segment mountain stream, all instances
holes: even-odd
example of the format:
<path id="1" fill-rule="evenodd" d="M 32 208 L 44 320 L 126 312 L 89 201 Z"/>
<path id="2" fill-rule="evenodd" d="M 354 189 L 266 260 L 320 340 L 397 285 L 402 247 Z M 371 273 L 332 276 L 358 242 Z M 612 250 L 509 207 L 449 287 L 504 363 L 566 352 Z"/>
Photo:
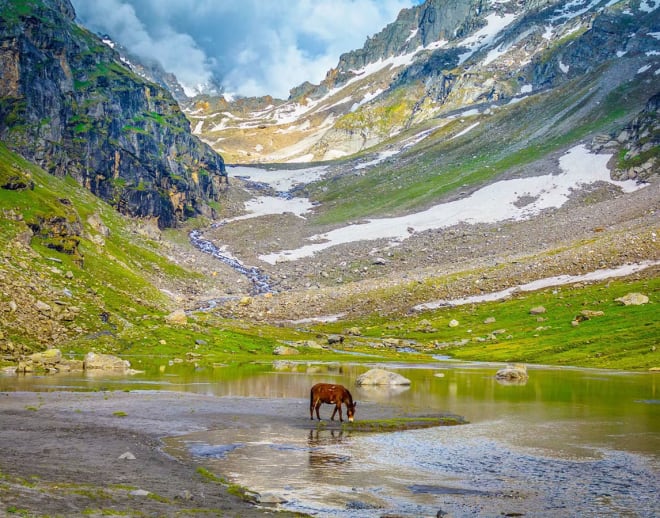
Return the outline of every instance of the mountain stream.
<path id="1" fill-rule="evenodd" d="M 227 265 L 246 277 L 252 284 L 251 294 L 255 295 L 275 292 L 269 282 L 269 277 L 257 268 L 246 266 L 236 259 L 224 253 L 214 244 L 210 241 L 204 238 L 200 230 L 192 230 L 189 235 L 190 240 L 193 245 L 201 251 L 210 255 Z"/>

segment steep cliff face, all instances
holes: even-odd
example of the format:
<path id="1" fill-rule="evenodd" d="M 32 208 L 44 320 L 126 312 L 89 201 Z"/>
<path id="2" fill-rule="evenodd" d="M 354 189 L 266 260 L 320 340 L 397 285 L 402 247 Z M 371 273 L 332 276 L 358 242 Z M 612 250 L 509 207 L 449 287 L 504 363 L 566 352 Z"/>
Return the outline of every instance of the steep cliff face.
<path id="1" fill-rule="evenodd" d="M 74 22 L 75 14 L 69 0 L 0 1 L 0 138 L 13 148 L 51 173 L 60 176 L 69 176 L 128 215 L 157 217 L 160 227 L 169 227 L 194 214 L 210 213 L 209 201 L 217 200 L 226 176 L 223 158 L 191 134 L 189 123 L 169 93 L 157 85 L 145 81 L 123 65 L 117 53 Z"/>

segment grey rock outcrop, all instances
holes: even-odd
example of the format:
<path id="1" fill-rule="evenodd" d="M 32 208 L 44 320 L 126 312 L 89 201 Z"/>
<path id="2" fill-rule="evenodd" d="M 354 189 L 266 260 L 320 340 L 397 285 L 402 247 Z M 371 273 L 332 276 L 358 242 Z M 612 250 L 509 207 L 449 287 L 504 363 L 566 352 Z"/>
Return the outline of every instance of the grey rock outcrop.
<path id="1" fill-rule="evenodd" d="M 0 116 L 0 138 L 16 151 L 54 175 L 68 175 L 125 214 L 140 217 L 157 217 L 159 227 L 170 227 L 194 214 L 212 214 L 207 202 L 218 200 L 226 174 L 223 158 L 191 134 L 189 123 L 172 97 L 165 89 L 144 80 L 125 66 L 117 53 L 92 34 L 75 23 L 75 13 L 69 0 L 44 0 L 30 3 L 4 2 L 0 5 Z"/>

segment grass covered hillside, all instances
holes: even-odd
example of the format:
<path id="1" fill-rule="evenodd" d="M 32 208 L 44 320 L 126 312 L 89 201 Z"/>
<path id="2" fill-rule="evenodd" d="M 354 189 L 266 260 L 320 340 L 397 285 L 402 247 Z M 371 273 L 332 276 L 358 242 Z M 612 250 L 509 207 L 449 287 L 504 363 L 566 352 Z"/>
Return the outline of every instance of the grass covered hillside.
<path id="1" fill-rule="evenodd" d="M 151 236 L 148 229 L 126 219 L 102 201 L 80 187 L 72 180 L 53 177 L 0 145 L 0 346 L 3 360 L 11 364 L 22 356 L 51 347 L 61 348 L 64 352 L 82 353 L 90 350 L 123 354 L 147 354 L 160 355 L 183 354 L 203 338 L 218 352 L 237 352 L 268 347 L 270 343 L 258 338 L 245 339 L 242 335 L 199 322 L 181 325 L 169 324 L 165 317 L 177 307 L 178 295 L 202 284 L 212 289 L 213 278 L 181 267 L 166 256 L 174 252 L 164 239 Z M 215 349 L 220 342 L 223 349 Z"/>

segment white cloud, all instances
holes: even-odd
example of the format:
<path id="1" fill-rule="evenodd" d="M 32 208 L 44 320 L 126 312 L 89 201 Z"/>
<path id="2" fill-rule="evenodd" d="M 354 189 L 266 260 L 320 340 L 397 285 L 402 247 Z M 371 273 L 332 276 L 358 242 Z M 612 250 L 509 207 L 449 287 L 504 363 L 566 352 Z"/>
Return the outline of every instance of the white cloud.
<path id="1" fill-rule="evenodd" d="M 247 96 L 269 94 L 281 98 L 288 98 L 289 90 L 305 81 L 319 83 L 330 68 L 336 66 L 342 53 L 362 47 L 367 37 L 373 35 L 395 20 L 400 10 L 418 4 L 420 0 L 288 0 L 284 1 L 256 0 L 224 0 L 220 2 L 209 0 L 72 0 L 82 23 L 94 31 L 107 33 L 131 51 L 141 56 L 158 60 L 166 70 L 173 72 L 188 89 L 218 77 L 227 92 Z"/>

